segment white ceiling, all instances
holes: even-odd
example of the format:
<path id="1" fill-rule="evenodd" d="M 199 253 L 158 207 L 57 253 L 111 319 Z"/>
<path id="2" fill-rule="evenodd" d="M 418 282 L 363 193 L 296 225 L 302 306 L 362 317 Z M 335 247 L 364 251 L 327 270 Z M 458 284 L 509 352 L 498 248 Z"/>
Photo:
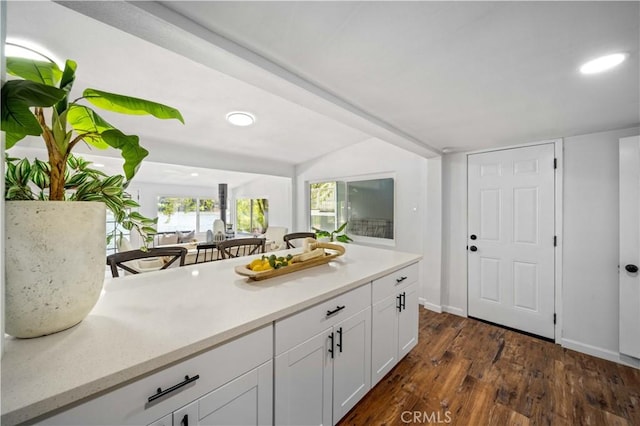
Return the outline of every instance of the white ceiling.
<path id="1" fill-rule="evenodd" d="M 257 165 L 263 159 L 281 168 L 300 163 L 374 136 L 424 155 L 446 147 L 465 150 L 508 145 L 637 125 L 640 121 L 639 55 L 640 4 L 636 2 L 178 2 L 60 2 L 121 29 L 117 30 L 56 4 L 37 2 L 8 2 L 7 37 L 16 35 L 38 40 L 60 55 L 79 61 L 77 88 L 87 86 L 144 97 L 175 106 L 182 111 L 188 124 L 135 117 L 113 117 L 113 123 L 147 140 L 153 154 L 153 144 L 172 147 L 177 163 L 196 152 L 202 167 L 209 152 L 213 163 L 217 154 L 249 155 Z M 576 71 L 583 61 L 614 51 L 625 51 L 631 56 L 620 68 L 601 75 L 583 76 Z M 224 114 L 235 109 L 250 109 L 259 119 L 253 128 L 235 128 L 224 122 Z"/>

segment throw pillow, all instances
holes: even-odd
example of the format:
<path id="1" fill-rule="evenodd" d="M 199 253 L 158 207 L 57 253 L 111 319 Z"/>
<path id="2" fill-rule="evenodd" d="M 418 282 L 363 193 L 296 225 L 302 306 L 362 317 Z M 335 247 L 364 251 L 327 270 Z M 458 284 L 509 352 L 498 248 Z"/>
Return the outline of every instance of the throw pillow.
<path id="1" fill-rule="evenodd" d="M 187 233 L 178 233 L 178 243 L 185 243 L 192 242 L 195 238 L 195 230 Z"/>
<path id="2" fill-rule="evenodd" d="M 158 244 L 158 245 L 162 246 L 163 245 L 170 245 L 177 244 L 178 242 L 178 235 L 176 234 L 167 234 L 165 235 L 159 235 Z"/>

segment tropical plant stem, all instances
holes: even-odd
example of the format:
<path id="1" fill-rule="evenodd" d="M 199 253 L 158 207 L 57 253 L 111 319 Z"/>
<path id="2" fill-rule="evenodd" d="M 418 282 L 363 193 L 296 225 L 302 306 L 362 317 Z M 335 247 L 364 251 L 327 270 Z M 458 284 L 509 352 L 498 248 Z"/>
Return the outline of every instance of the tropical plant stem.
<path id="1" fill-rule="evenodd" d="M 65 176 L 68 153 L 60 153 L 58 149 L 51 129 L 47 126 L 44 115 L 43 108 L 39 107 L 35 109 L 35 113 L 43 132 L 42 136 L 45 142 L 48 152 L 49 162 L 51 166 L 50 181 L 49 200 L 56 201 L 63 201 L 65 193 Z"/>

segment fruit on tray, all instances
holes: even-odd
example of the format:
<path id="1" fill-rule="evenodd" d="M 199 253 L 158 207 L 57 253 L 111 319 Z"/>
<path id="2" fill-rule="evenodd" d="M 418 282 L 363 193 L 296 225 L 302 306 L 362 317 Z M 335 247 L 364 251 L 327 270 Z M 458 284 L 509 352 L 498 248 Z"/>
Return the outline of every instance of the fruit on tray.
<path id="1" fill-rule="evenodd" d="M 288 266 L 291 262 L 293 256 L 290 254 L 285 257 L 278 257 L 274 255 L 267 256 L 263 255 L 260 259 L 256 259 L 252 261 L 249 265 L 249 269 L 253 271 L 265 271 L 273 269 L 277 269 Z"/>

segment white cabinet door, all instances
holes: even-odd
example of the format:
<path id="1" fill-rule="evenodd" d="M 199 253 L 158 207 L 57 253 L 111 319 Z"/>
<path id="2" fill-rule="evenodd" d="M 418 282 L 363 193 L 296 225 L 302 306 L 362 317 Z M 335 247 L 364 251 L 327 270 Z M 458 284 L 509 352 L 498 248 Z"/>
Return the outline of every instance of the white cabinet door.
<path id="1" fill-rule="evenodd" d="M 198 426 L 198 401 L 195 401 L 173 412 L 173 426 Z"/>
<path id="2" fill-rule="evenodd" d="M 368 307 L 355 315 L 337 324 L 334 328 L 334 338 L 333 393 L 333 424 L 337 423 L 371 388 L 371 308 Z"/>
<path id="3" fill-rule="evenodd" d="M 270 361 L 206 395 L 199 400 L 199 426 L 226 425 L 230 426 L 267 425 L 272 424 L 273 362 Z"/>
<path id="4" fill-rule="evenodd" d="M 397 316 L 399 308 L 399 295 L 393 294 L 373 305 L 372 316 L 372 386 L 378 383 L 398 362 L 398 325 Z"/>
<path id="5" fill-rule="evenodd" d="M 330 327 L 297 346 L 276 357 L 275 362 L 275 425 L 330 425 L 332 421 L 332 373 L 333 365 L 329 348 L 329 337 L 333 331 Z"/>
<path id="6" fill-rule="evenodd" d="M 162 418 L 148 425 L 149 426 L 172 426 L 173 424 L 173 419 L 172 414 L 168 414 Z"/>
<path id="7" fill-rule="evenodd" d="M 402 291 L 401 296 L 402 307 L 398 315 L 398 359 L 402 359 L 407 353 L 417 345 L 418 337 L 418 284 L 417 282 L 410 285 Z"/>
<path id="8" fill-rule="evenodd" d="M 640 359 L 640 274 L 637 269 L 640 265 L 640 136 L 621 139 L 619 147 L 620 207 L 620 267 L 619 290 L 620 305 L 619 322 L 619 349 L 621 353 Z"/>

